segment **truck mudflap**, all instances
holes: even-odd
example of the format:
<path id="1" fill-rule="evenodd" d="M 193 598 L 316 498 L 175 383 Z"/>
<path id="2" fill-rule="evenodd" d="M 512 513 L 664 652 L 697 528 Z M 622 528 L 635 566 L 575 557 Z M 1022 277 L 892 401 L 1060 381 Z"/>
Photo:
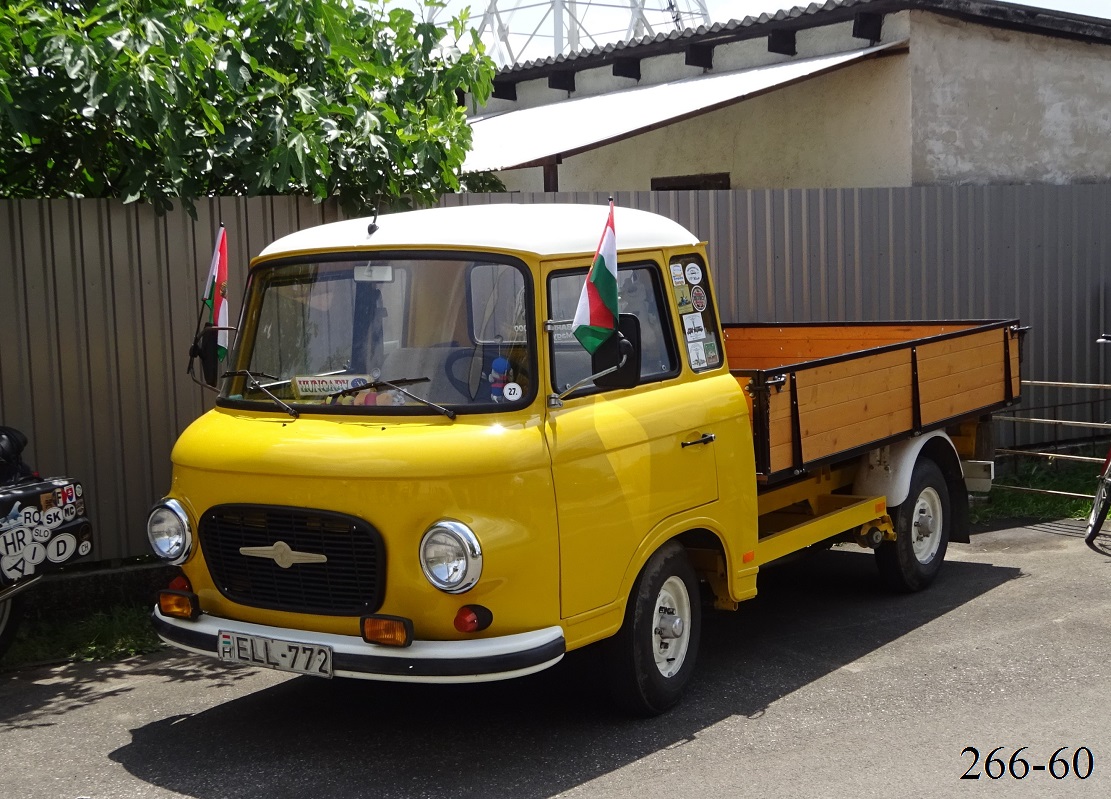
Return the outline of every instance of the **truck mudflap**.
<path id="1" fill-rule="evenodd" d="M 551 667 L 562 659 L 566 649 L 562 628 L 555 626 L 529 632 L 491 638 L 460 641 L 414 641 L 409 647 L 399 648 L 367 643 L 359 637 L 287 629 L 203 615 L 192 622 L 164 616 L 156 605 L 151 616 L 158 636 L 168 644 L 198 654 L 220 657 L 220 638 L 229 634 L 291 642 L 316 647 L 326 647 L 330 651 L 332 675 L 380 681 L 427 683 L 465 683 L 504 680 L 528 675 Z M 255 665 L 285 670 L 280 666 L 260 659 L 249 661 Z"/>

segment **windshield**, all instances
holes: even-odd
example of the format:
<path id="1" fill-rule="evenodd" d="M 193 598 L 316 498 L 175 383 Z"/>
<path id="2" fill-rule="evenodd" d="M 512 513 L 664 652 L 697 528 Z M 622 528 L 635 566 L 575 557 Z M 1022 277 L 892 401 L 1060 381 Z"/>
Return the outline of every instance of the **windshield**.
<path id="1" fill-rule="evenodd" d="M 534 351 L 531 280 L 522 264 L 509 260 L 439 257 L 431 258 L 384 258 L 284 264 L 259 268 L 251 275 L 238 351 L 223 366 L 233 373 L 224 380 L 221 399 L 229 403 L 257 403 L 277 408 L 285 403 L 301 412 L 436 414 L 446 412 L 493 411 L 525 404 L 533 397 Z"/>

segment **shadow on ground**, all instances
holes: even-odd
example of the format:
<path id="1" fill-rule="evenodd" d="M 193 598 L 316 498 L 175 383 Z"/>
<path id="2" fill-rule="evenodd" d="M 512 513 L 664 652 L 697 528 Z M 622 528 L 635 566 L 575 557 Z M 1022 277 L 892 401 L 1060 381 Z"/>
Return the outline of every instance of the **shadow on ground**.
<path id="1" fill-rule="evenodd" d="M 416 686 L 295 678 L 192 715 L 174 715 L 132 730 L 132 741 L 109 755 L 133 775 L 150 784 L 198 798 L 340 796 L 487 796 L 542 797 L 566 790 L 660 750 L 681 745 L 707 727 L 732 716 L 758 717 L 775 701 L 1019 576 L 1017 569 L 974 563 L 950 562 L 931 591 L 907 596 L 891 596 L 881 587 L 870 556 L 835 549 L 762 574 L 761 594 L 736 613 L 707 614 L 698 670 L 683 704 L 661 718 L 635 721 L 616 714 L 594 676 L 597 664 L 592 652 L 574 653 L 553 670 L 517 681 L 470 686 Z M 59 706 L 82 699 L 83 686 L 44 686 L 55 697 L 27 696 L 26 708 L 45 698 Z M 236 679 L 215 663 L 185 677 L 194 682 L 170 689 L 195 692 L 210 679 Z M 166 670 L 167 680 L 183 677 L 168 660 L 147 667 Z"/>

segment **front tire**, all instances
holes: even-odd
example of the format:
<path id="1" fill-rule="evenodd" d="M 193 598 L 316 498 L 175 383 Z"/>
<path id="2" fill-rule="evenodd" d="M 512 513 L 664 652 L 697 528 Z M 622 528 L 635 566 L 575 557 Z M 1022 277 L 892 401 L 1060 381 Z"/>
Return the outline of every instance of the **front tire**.
<path id="1" fill-rule="evenodd" d="M 885 541 L 876 549 L 876 561 L 882 578 L 892 589 L 902 592 L 914 592 L 926 588 L 936 577 L 944 560 L 953 521 L 948 487 L 942 471 L 933 460 L 923 457 L 916 462 L 912 474 L 909 493 L 906 500 L 894 510 L 893 518 L 896 535 L 896 541 Z"/>
<path id="2" fill-rule="evenodd" d="M 611 690 L 616 701 L 625 709 L 637 715 L 652 716 L 665 712 L 678 702 L 694 670 L 700 640 L 701 622 L 700 594 L 697 577 L 682 546 L 672 541 L 654 553 L 641 572 L 627 606 L 622 628 L 607 644 L 606 656 Z"/>
<path id="3" fill-rule="evenodd" d="M 1108 514 L 1109 507 L 1111 507 L 1111 488 L 1108 484 L 1108 478 L 1105 474 L 1101 474 L 1091 510 L 1088 517 L 1085 542 L 1094 550 L 1102 554 L 1111 554 L 1108 550 L 1108 544 L 1106 537 L 1100 538 L 1100 532 Z"/>

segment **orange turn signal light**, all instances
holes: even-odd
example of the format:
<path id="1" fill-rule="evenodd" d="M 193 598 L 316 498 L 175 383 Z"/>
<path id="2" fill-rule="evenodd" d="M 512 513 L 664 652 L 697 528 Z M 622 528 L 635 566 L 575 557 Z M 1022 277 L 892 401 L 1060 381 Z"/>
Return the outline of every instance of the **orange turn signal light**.
<path id="1" fill-rule="evenodd" d="M 379 615 L 361 617 L 360 625 L 362 638 L 369 643 L 400 647 L 407 647 L 412 643 L 414 635 L 412 620 L 406 618 L 393 616 Z"/>
<path id="2" fill-rule="evenodd" d="M 161 615 L 190 620 L 195 620 L 200 614 L 199 598 L 191 592 L 179 590 L 163 590 L 158 593 L 158 604 Z"/>

